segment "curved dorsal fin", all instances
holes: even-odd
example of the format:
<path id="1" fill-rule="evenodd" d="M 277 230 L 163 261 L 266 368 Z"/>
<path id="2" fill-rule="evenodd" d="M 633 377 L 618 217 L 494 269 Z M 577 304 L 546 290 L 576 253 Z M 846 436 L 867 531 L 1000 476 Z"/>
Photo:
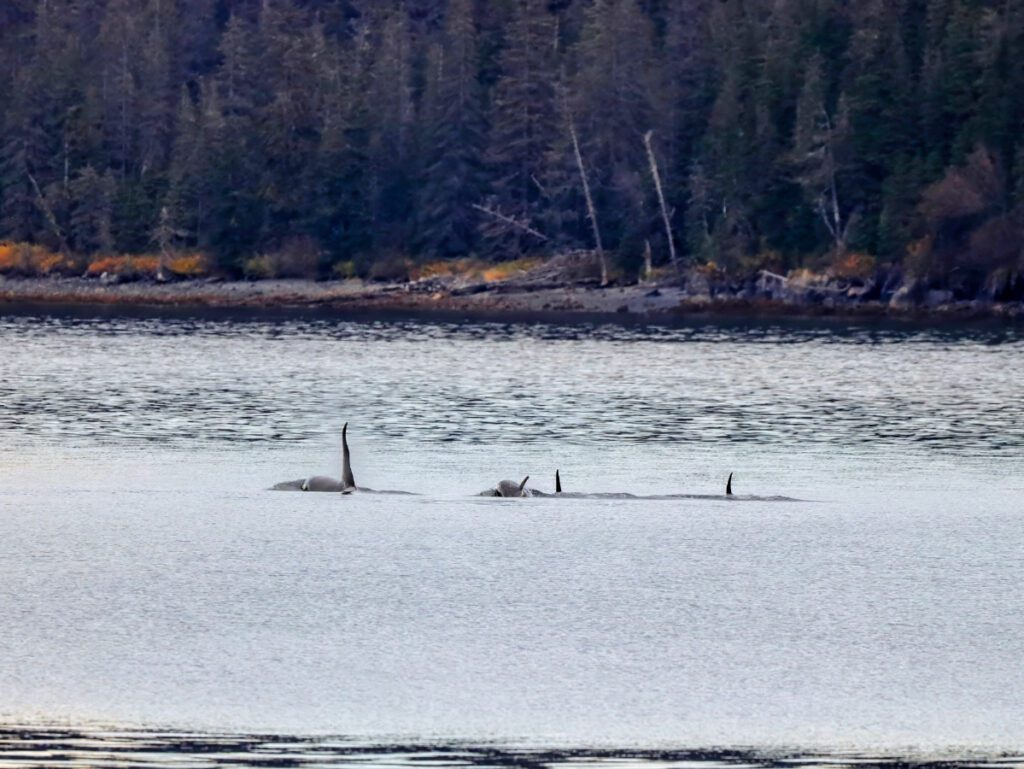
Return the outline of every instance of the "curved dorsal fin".
<path id="1" fill-rule="evenodd" d="M 343 458 L 342 483 L 345 488 L 355 488 L 356 486 L 350 463 L 350 452 L 347 440 L 347 421 L 343 427 L 342 436 Z"/>
<path id="2" fill-rule="evenodd" d="M 726 490 L 725 494 L 730 497 L 733 493 L 731 484 L 733 473 L 730 473 L 727 482 Z"/>
<path id="3" fill-rule="evenodd" d="M 522 481 L 519 486 L 519 493 L 522 494 L 525 488 L 526 484 L 529 479 L 529 476 L 526 476 Z"/>
<path id="4" fill-rule="evenodd" d="M 562 488 L 560 478 L 560 474 L 558 469 L 556 469 L 556 474 L 555 493 L 562 493 Z"/>

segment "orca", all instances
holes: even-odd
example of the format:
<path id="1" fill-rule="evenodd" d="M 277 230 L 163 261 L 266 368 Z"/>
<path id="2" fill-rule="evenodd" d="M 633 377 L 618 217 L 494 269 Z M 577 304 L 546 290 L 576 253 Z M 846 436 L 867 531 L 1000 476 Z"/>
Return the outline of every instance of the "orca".
<path id="1" fill-rule="evenodd" d="M 342 428 L 342 477 L 340 481 L 326 476 L 314 476 L 309 478 L 279 483 L 272 487 L 275 490 L 326 492 L 349 494 L 357 490 L 356 482 L 351 468 L 350 451 L 347 441 L 347 421 Z"/>
<path id="2" fill-rule="evenodd" d="M 508 480 L 503 480 L 498 483 L 496 488 L 497 496 L 510 498 L 515 497 L 522 497 L 529 496 L 525 487 L 530 476 L 526 476 L 522 481 L 518 483 Z"/>
<path id="3" fill-rule="evenodd" d="M 520 483 L 510 480 L 502 480 L 493 488 L 480 493 L 479 496 L 510 498 L 537 497 L 548 497 L 562 494 L 562 489 L 559 470 L 556 469 L 555 490 L 553 494 L 525 487 L 530 476 L 526 476 Z"/>

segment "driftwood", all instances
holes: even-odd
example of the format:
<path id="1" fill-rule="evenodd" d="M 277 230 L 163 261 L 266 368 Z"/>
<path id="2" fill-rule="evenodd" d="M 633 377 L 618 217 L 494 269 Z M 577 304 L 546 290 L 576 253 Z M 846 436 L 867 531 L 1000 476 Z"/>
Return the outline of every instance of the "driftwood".
<path id="1" fill-rule="evenodd" d="M 788 284 L 788 278 L 782 275 L 763 269 L 758 272 L 757 289 L 762 292 L 767 292 L 770 286 L 774 286 L 780 288 L 785 288 Z"/>
<path id="2" fill-rule="evenodd" d="M 783 284 L 787 284 L 789 279 L 785 276 L 763 269 L 758 272 L 762 278 L 766 278 L 777 281 Z"/>

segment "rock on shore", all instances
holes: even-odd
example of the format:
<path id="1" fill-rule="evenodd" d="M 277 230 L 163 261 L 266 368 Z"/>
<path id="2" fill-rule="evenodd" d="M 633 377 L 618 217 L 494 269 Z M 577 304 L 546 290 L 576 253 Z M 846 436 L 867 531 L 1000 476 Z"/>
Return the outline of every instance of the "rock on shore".
<path id="1" fill-rule="evenodd" d="M 199 308 L 322 308 L 343 311 L 432 311 L 472 314 L 562 314 L 619 315 L 668 318 L 690 315 L 737 315 L 943 317 L 963 318 L 986 317 L 1024 318 L 1024 303 L 956 299 L 950 291 L 924 290 L 914 285 L 881 285 L 808 276 L 788 277 L 766 273 L 743 280 L 716 279 L 692 270 L 681 281 L 602 287 L 586 275 L 554 274 L 550 269 L 527 272 L 508 280 L 481 283 L 455 278 L 436 278 L 404 283 L 371 283 L 355 280 L 319 282 L 304 280 L 227 281 L 214 279 L 189 280 L 166 283 L 139 281 L 119 284 L 84 278 L 32 278 L 0 277 L 0 306 L 18 304 L 192 307 Z"/>

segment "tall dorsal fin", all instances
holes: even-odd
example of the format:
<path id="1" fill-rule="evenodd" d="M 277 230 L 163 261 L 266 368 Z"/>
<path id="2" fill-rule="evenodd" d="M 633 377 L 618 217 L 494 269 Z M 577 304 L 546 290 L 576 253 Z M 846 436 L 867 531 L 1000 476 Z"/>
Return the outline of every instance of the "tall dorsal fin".
<path id="1" fill-rule="evenodd" d="M 727 482 L 726 490 L 725 494 L 730 497 L 733 493 L 731 484 L 733 473 L 730 473 Z"/>
<path id="2" fill-rule="evenodd" d="M 526 484 L 529 479 L 529 476 L 526 476 L 522 481 L 519 486 L 519 492 L 521 496 L 525 488 Z"/>
<path id="3" fill-rule="evenodd" d="M 559 470 L 556 469 L 556 476 L 555 493 L 562 493 L 562 489 Z"/>
<path id="4" fill-rule="evenodd" d="M 350 452 L 347 440 L 347 421 L 343 427 L 342 435 L 343 453 L 343 459 L 342 482 L 344 487 L 349 488 L 355 488 L 356 486 L 350 463 Z"/>

